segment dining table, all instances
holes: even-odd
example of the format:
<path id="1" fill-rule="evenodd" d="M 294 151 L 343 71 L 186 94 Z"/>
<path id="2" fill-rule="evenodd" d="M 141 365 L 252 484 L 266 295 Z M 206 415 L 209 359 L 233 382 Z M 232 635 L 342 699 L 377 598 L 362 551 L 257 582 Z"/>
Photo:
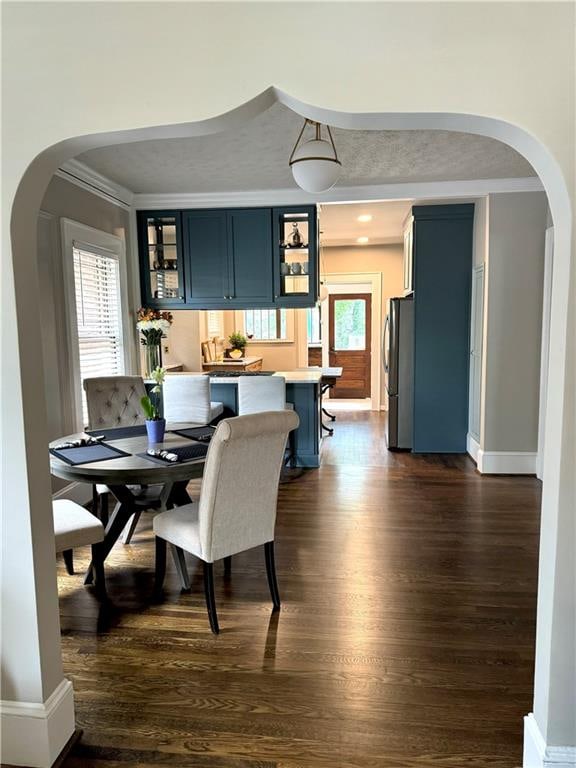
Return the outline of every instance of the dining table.
<path id="1" fill-rule="evenodd" d="M 171 451 L 191 444 L 191 440 L 176 433 L 171 429 L 200 428 L 195 424 L 177 424 L 167 430 L 162 443 L 150 445 L 144 426 L 126 427 L 102 430 L 91 434 L 103 436 L 102 444 L 119 451 L 113 458 L 71 464 L 53 453 L 58 447 L 91 436 L 86 432 L 75 433 L 50 442 L 50 467 L 52 475 L 65 480 L 93 485 L 104 485 L 118 502 L 106 525 L 102 550 L 105 559 L 131 519 L 144 509 L 156 509 L 160 511 L 190 503 L 191 499 L 186 488 L 191 479 L 202 477 L 206 455 L 191 460 L 173 463 L 165 463 L 146 456 L 147 449 Z M 91 563 L 83 583 L 88 584 L 93 580 Z"/>

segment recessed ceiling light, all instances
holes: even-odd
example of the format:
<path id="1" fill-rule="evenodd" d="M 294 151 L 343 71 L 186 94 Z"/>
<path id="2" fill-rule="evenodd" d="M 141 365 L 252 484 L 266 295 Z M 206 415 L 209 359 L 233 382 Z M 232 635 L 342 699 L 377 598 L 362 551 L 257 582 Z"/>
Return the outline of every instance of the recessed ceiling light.
<path id="1" fill-rule="evenodd" d="M 357 243 L 362 244 L 366 244 L 369 242 L 369 238 L 365 236 L 363 236 L 357 238 Z"/>
<path id="2" fill-rule="evenodd" d="M 372 215 L 368 214 L 363 214 L 359 216 L 358 217 L 357 221 L 362 222 L 368 222 L 372 220 Z"/>

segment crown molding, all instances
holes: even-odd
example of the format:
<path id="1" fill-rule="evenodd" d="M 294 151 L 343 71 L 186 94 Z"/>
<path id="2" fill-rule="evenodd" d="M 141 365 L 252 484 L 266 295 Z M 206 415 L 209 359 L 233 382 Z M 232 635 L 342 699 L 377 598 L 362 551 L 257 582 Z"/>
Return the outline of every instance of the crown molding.
<path id="1" fill-rule="evenodd" d="M 136 209 L 144 210 L 158 209 L 240 207 L 326 203 L 360 202 L 394 200 L 421 200 L 478 197 L 493 193 L 531 192 L 545 191 L 539 177 L 431 182 L 413 182 L 393 184 L 346 187 L 336 187 L 322 194 L 310 194 L 298 188 L 224 192 L 134 194 L 132 204 Z"/>
<path id="2" fill-rule="evenodd" d="M 56 171 L 56 175 L 120 207 L 127 209 L 132 208 L 134 195 L 132 191 L 109 179 L 78 160 L 72 159 L 67 161 Z"/>

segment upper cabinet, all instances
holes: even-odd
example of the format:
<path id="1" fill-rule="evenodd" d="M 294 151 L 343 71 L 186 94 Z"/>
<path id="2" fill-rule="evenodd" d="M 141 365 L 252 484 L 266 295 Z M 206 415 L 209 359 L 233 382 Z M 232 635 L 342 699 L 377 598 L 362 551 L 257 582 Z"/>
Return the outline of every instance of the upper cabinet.
<path id="1" fill-rule="evenodd" d="M 142 303 L 159 308 L 182 308 L 209 309 L 314 306 L 318 295 L 317 234 L 316 211 L 314 205 L 296 208 L 221 209 L 138 213 Z M 170 258 L 174 265 L 152 259 L 147 254 L 165 249 L 169 241 L 172 249 Z M 173 231 L 161 231 L 160 236 L 151 223 L 172 222 Z M 169 283 L 162 277 L 160 289 L 156 272 L 169 273 Z M 161 249 L 157 247 L 159 235 L 162 243 Z"/>
<path id="2" fill-rule="evenodd" d="M 273 213 L 275 256 L 274 261 L 274 296 L 276 304 L 285 307 L 309 307 L 314 305 L 317 299 L 319 290 L 318 277 L 318 226 L 315 206 L 300 206 L 302 207 L 274 208 Z"/>
<path id="3" fill-rule="evenodd" d="M 138 219 L 138 236 L 140 256 L 140 269 L 142 304 L 147 306 L 173 308 L 185 304 L 184 275 L 184 260 L 182 255 L 181 214 L 177 211 L 140 212 Z"/>

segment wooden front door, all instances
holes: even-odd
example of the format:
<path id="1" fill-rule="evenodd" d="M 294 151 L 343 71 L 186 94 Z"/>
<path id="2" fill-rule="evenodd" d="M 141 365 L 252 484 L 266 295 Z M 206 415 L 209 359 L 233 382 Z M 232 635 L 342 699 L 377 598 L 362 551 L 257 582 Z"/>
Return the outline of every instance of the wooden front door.
<path id="1" fill-rule="evenodd" d="M 331 392 L 333 398 L 366 398 L 371 396 L 371 294 L 361 294 L 329 294 L 329 365 L 343 367 L 343 375 Z"/>

